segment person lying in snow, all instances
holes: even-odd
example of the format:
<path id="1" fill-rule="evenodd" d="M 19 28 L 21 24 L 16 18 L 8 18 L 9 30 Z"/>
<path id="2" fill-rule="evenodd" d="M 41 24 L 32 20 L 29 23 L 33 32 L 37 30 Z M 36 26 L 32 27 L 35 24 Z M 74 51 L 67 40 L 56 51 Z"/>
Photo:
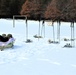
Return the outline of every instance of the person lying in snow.
<path id="1" fill-rule="evenodd" d="M 7 37 L 3 37 L 1 34 L 0 37 L 0 42 L 6 42 L 10 39 Z"/>
<path id="2" fill-rule="evenodd" d="M 2 34 L 1 36 L 0 34 L 0 46 L 5 46 L 9 44 L 10 43 L 14 42 L 15 40 L 12 36 L 12 34 L 8 34 L 6 37 L 6 34 Z"/>

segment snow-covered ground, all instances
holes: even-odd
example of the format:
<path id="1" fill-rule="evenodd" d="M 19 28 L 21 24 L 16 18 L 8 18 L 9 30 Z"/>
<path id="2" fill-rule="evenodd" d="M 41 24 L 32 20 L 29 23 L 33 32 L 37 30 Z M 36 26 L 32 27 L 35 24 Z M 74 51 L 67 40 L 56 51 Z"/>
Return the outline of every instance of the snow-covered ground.
<path id="1" fill-rule="evenodd" d="M 76 75 L 76 44 L 74 48 L 61 48 L 68 42 L 63 41 L 63 38 L 68 37 L 66 38 L 70 38 L 70 32 L 71 34 L 70 27 L 70 23 L 64 22 L 61 23 L 61 40 L 60 44 L 50 44 L 48 43 L 48 39 L 52 39 L 53 38 L 52 34 L 53 30 L 52 31 L 52 26 L 48 26 L 47 21 L 45 24 L 45 38 L 43 38 L 39 39 L 39 40 L 33 37 L 36 34 L 38 34 L 38 26 L 39 22 L 37 21 L 28 21 L 28 30 L 29 28 L 28 32 L 29 32 L 28 38 L 32 40 L 34 42 L 30 43 L 26 43 L 24 42 L 26 39 L 26 26 L 25 21 L 21 20 L 15 20 L 15 28 L 13 28 L 13 20 L 7 19 L 9 20 L 4 19 L 0 19 L 0 34 L 4 34 L 3 33 L 7 34 L 11 33 L 16 40 L 13 48 L 6 49 L 2 51 L 0 51 L 0 75 Z M 55 22 L 55 32 L 57 36 L 57 32 L 56 27 L 57 29 L 57 25 Z M 75 24 L 75 30 L 76 28 L 76 22 Z M 41 21 L 40 23 L 42 23 Z M 56 36 L 55 38 L 57 38 Z M 75 31 L 76 33 L 76 30 Z"/>

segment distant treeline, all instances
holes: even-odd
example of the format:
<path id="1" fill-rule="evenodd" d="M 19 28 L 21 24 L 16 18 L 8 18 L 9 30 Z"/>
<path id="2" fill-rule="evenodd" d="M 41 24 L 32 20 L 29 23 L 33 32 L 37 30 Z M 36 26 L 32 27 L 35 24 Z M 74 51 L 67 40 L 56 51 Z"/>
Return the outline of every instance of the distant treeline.
<path id="1" fill-rule="evenodd" d="M 73 22 L 76 21 L 76 0 L 25 0 L 27 1 L 23 4 L 20 14 L 22 15 L 26 15 L 30 18 L 39 19 L 50 19 L 54 21 L 58 21 L 56 20 L 60 21 L 59 20 L 65 21 L 69 21 Z"/>
<path id="2" fill-rule="evenodd" d="M 7 17 L 12 18 L 13 16 L 14 15 L 25 15 L 30 19 L 38 19 L 36 20 L 45 19 L 59 20 L 70 21 L 76 21 L 76 0 L 0 0 L 0 15 L 1 19 L 2 17 L 7 18 L 9 18 Z"/>
<path id="3" fill-rule="evenodd" d="M 4 18 L 2 17 L 7 18 L 12 18 L 13 15 L 19 15 L 23 4 L 26 0 L 0 0 L 0 18 Z"/>
<path id="4" fill-rule="evenodd" d="M 13 17 L 13 15 L 20 15 L 20 13 L 22 9 L 22 5 L 26 2 L 26 0 L 0 0 L 0 18 L 12 18 Z M 43 2 L 43 7 L 47 5 L 47 2 L 51 1 L 51 0 L 41 0 Z M 32 0 L 29 0 L 29 1 L 32 1 Z M 35 0 L 36 1 L 36 0 Z M 40 0 L 39 0 L 40 1 Z M 30 6 L 31 6 L 31 5 Z M 29 10 L 30 10 L 30 9 Z"/>

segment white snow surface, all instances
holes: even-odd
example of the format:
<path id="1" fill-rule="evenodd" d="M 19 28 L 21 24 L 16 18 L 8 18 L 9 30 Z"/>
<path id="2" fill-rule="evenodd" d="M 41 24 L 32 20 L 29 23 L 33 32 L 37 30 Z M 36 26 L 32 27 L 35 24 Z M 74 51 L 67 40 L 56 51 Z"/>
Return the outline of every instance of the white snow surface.
<path id="1" fill-rule="evenodd" d="M 61 33 L 60 31 L 61 39 L 60 44 L 50 44 L 48 43 L 48 39 L 53 39 L 52 32 L 53 32 L 52 27 L 53 26 L 48 26 L 47 21 L 45 24 L 45 38 L 43 38 L 39 39 L 39 40 L 33 37 L 36 34 L 38 34 L 38 28 L 39 22 L 37 21 L 30 21 L 29 19 L 28 24 L 28 38 L 32 40 L 34 42 L 30 43 L 26 43 L 23 41 L 26 41 L 26 24 L 24 20 L 15 20 L 15 26 L 13 29 L 13 20 L 7 19 L 0 19 L 0 34 L 6 33 L 4 34 L 10 34 L 8 33 L 12 34 L 15 39 L 14 47 L 13 48 L 5 49 L 2 51 L 0 51 L 0 75 L 76 75 L 76 43 L 74 48 L 61 48 L 68 42 L 63 41 L 63 38 L 69 38 L 71 37 L 70 34 L 71 33 L 70 24 L 69 22 L 61 22 Z M 57 36 L 57 24 L 55 21 L 55 32 Z M 75 24 L 75 30 L 76 28 L 76 22 Z M 42 20 L 40 23 L 42 24 Z M 76 33 L 76 30 L 75 31 Z M 55 37 L 56 39 L 56 36 Z"/>

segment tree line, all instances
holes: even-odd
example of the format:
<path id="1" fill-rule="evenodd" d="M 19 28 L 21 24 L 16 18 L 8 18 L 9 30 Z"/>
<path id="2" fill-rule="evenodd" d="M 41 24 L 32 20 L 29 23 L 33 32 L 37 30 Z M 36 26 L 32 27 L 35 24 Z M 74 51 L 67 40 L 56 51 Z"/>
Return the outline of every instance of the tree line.
<path id="1" fill-rule="evenodd" d="M 12 18 L 13 17 L 13 15 L 21 15 L 21 12 L 23 10 L 23 7 L 25 3 L 27 4 L 25 8 L 29 5 L 31 8 L 32 6 L 37 6 L 39 10 L 37 10 L 38 13 L 40 10 L 43 10 L 51 0 L 0 0 L 0 16 L 1 18 Z M 29 4 L 27 4 L 27 1 L 29 1 L 31 3 L 30 5 Z M 32 16 L 34 15 L 31 15 L 31 18 L 33 18 Z M 40 7 L 40 4 L 41 4 L 41 7 Z M 35 7 L 32 8 L 35 9 Z M 30 9 L 27 9 L 30 10 Z M 32 2 L 32 3 L 31 2 Z M 36 4 L 37 4 L 37 5 Z M 42 9 L 41 9 L 42 8 Z M 35 15 L 34 16 L 35 16 Z"/>
<path id="2" fill-rule="evenodd" d="M 19 15 L 23 4 L 26 0 L 0 0 L 0 18 L 12 18 L 13 15 Z"/>
<path id="3" fill-rule="evenodd" d="M 30 19 L 39 19 L 37 20 L 44 19 L 48 19 L 57 20 L 72 21 L 72 20 L 76 21 L 76 0 L 0 0 L 0 17 L 12 17 L 14 15 L 25 15 Z"/>
<path id="4" fill-rule="evenodd" d="M 71 21 L 76 21 L 76 0 L 46 0 L 48 1 L 42 0 L 25 0 L 27 1 L 23 4 L 22 9 L 20 13 L 21 15 L 25 15 L 31 18 L 38 19 L 50 19 L 54 21 L 56 20 Z"/>

